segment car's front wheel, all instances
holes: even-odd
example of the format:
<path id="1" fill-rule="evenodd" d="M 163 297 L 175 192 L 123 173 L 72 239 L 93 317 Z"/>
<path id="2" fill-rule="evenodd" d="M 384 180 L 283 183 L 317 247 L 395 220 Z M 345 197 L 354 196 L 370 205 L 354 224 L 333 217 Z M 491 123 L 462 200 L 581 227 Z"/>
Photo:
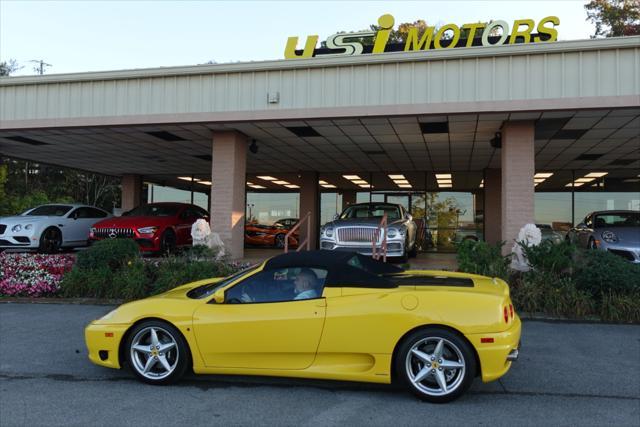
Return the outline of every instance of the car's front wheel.
<path id="1" fill-rule="evenodd" d="M 126 348 L 127 360 L 131 369 L 138 378 L 145 382 L 152 384 L 167 384 L 176 382 L 184 375 L 190 363 L 190 356 L 187 343 L 176 328 L 166 323 L 158 321 L 147 321 L 136 326 L 127 337 Z"/>
<path id="2" fill-rule="evenodd" d="M 172 230 L 168 229 L 162 234 L 161 239 L 160 246 L 162 255 L 169 255 L 173 254 L 176 250 L 177 244 L 177 239 L 175 234 Z"/>
<path id="3" fill-rule="evenodd" d="M 286 235 L 282 233 L 278 234 L 277 234 L 274 239 L 274 246 L 277 248 L 284 248 L 285 244 Z"/>
<path id="4" fill-rule="evenodd" d="M 401 380 L 410 391 L 423 400 L 435 403 L 444 403 L 454 400 L 464 393 L 470 386 L 475 376 L 475 360 L 472 348 L 463 338 L 451 331 L 439 328 L 426 328 L 414 332 L 405 339 L 399 348 L 395 363 L 395 371 Z"/>

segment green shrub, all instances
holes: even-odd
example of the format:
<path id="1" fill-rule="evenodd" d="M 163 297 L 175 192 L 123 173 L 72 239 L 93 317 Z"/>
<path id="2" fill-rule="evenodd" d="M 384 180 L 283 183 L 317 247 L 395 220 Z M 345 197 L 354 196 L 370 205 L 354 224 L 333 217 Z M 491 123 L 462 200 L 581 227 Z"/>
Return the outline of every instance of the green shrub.
<path id="1" fill-rule="evenodd" d="M 559 316 L 571 318 L 583 318 L 593 315 L 596 311 L 597 302 L 590 293 L 578 290 L 575 283 L 568 275 L 559 278 L 549 274 L 535 273 L 526 273 L 511 289 L 511 296 L 515 306 L 519 310 L 530 313 L 543 313 L 554 316 Z"/>
<path id="2" fill-rule="evenodd" d="M 116 271 L 131 262 L 140 258 L 138 245 L 131 239 L 106 239 L 94 243 L 91 247 L 84 251 L 79 252 L 77 258 L 76 266 L 81 269 L 90 270 L 99 269 L 103 267 L 107 267 L 112 271 Z"/>
<path id="3" fill-rule="evenodd" d="M 576 263 L 576 270 L 575 279 L 579 289 L 589 292 L 594 295 L 611 291 L 623 294 L 628 294 L 640 292 L 640 265 L 633 264 L 618 256 L 603 250 L 590 250 L 582 252 L 579 262 Z"/>
<path id="4" fill-rule="evenodd" d="M 602 298 L 600 310 L 600 316 L 602 320 L 618 322 L 640 322 L 640 292 L 634 292 L 627 294 L 616 293 L 611 291 L 600 294 Z"/>
<path id="5" fill-rule="evenodd" d="M 129 264 L 115 272 L 111 271 L 107 266 L 102 266 L 95 269 L 85 269 L 75 268 L 64 276 L 61 283 L 61 294 L 65 297 L 120 299 L 128 300 L 141 298 L 147 296 L 147 286 L 148 280 L 145 274 L 145 270 L 143 262 L 139 260 Z"/>
<path id="6" fill-rule="evenodd" d="M 460 271 L 470 273 L 483 275 L 491 277 L 498 277 L 507 280 L 509 275 L 509 270 L 510 256 L 502 256 L 502 249 L 504 242 L 499 243 L 495 245 L 491 245 L 486 242 L 482 241 L 465 240 L 457 245 L 457 257 L 458 267 Z"/>
<path id="7" fill-rule="evenodd" d="M 220 262 L 204 261 L 192 261 L 184 257 L 169 257 L 169 258 L 147 265 L 146 271 L 150 282 L 150 294 L 157 294 L 187 283 L 213 277 L 227 276 L 233 273 L 235 270 L 226 264 Z"/>
<path id="8" fill-rule="evenodd" d="M 188 248 L 184 250 L 184 256 L 190 260 L 200 260 L 204 259 L 213 260 L 217 259 L 219 253 L 219 249 L 214 249 L 209 247 L 205 245 L 196 245 Z"/>
<path id="9" fill-rule="evenodd" d="M 574 266 L 574 255 L 576 248 L 572 243 L 566 241 L 556 244 L 549 240 L 544 240 L 539 245 L 533 246 L 529 246 L 519 243 L 526 258 L 532 270 L 538 273 L 557 275 L 571 271 Z"/>

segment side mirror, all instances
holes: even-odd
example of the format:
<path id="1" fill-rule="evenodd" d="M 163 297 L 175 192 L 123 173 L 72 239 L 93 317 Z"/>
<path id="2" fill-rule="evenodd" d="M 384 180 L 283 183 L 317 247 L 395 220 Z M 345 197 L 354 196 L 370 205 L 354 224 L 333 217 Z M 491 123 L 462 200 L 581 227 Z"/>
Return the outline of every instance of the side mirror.
<path id="1" fill-rule="evenodd" d="M 413 219 L 412 215 L 408 213 L 407 213 L 405 217 L 408 221 L 412 221 Z"/>
<path id="2" fill-rule="evenodd" d="M 341 215 L 337 213 L 333 216 L 333 220 L 338 220 L 340 216 Z"/>
<path id="3" fill-rule="evenodd" d="M 213 300 L 218 304 L 223 304 L 224 302 L 225 297 L 224 296 L 224 290 L 220 289 L 215 292 L 213 296 Z"/>
<path id="4" fill-rule="evenodd" d="M 576 228 L 581 229 L 587 228 L 585 223 L 579 223 L 576 227 Z"/>

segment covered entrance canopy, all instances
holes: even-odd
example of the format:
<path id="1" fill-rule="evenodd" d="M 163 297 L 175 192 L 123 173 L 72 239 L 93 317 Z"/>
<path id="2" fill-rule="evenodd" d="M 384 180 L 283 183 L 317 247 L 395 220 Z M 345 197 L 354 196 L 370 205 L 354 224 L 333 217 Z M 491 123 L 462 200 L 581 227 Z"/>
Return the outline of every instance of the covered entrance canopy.
<path id="1" fill-rule="evenodd" d="M 231 247 L 234 256 L 241 257 L 246 187 L 258 191 L 300 191 L 300 212 L 312 211 L 317 219 L 318 192 L 332 187 L 318 186 L 319 181 L 342 190 L 475 191 L 484 188 L 487 239 L 511 241 L 524 223 L 533 221 L 534 173 L 555 173 L 537 184 L 536 190 L 560 190 L 589 174 L 606 172 L 608 182 L 621 191 L 637 191 L 640 160 L 640 36 L 609 39 L 506 46 L 279 61 L 0 79 L 0 151 L 3 155 L 124 177 L 124 203 L 137 205 L 141 178 L 174 187 L 210 189 L 213 227 Z M 400 174 L 407 181 L 402 188 L 389 176 Z M 450 174 L 449 182 L 436 180 L 436 174 Z M 344 176 L 358 175 L 360 183 Z M 187 177 L 195 177 L 201 181 L 192 184 Z M 258 152 L 249 149 L 253 139 Z"/>

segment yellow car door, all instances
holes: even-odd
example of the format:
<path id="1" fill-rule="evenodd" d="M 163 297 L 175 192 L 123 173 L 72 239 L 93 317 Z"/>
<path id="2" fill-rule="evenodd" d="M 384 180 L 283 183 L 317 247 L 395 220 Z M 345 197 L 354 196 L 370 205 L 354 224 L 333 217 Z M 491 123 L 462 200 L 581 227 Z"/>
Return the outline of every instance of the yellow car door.
<path id="1" fill-rule="evenodd" d="M 315 270 L 318 277 L 314 291 L 310 294 L 296 294 L 293 283 L 295 274 L 301 269 L 281 269 L 260 272 L 240 282 L 226 291 L 224 304 L 211 302 L 200 307 L 194 313 L 193 322 L 196 339 L 200 353 L 207 367 L 281 369 L 305 369 L 313 363 L 322 333 L 326 310 L 326 301 L 321 296 L 324 279 L 322 271 Z M 307 299 L 294 299 L 301 295 L 307 295 Z"/>

